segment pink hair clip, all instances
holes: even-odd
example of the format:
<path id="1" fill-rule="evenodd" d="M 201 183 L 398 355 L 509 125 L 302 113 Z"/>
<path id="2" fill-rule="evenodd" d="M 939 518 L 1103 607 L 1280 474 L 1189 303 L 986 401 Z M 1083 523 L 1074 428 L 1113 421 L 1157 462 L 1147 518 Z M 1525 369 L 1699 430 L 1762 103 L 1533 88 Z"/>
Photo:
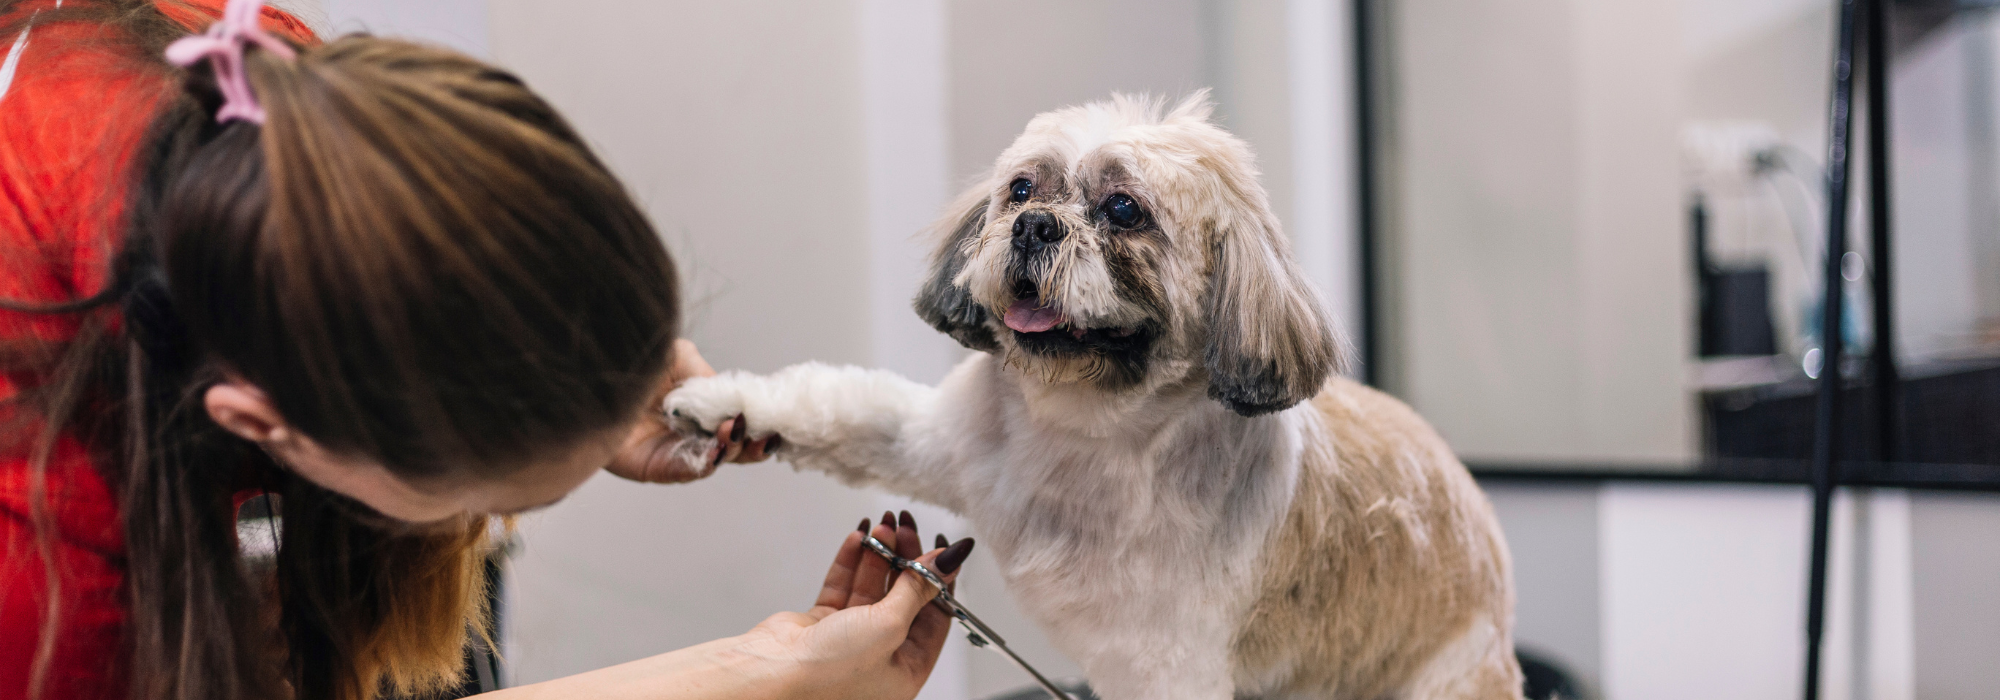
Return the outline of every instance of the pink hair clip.
<path id="1" fill-rule="evenodd" d="M 205 33 L 178 39 L 165 50 L 167 60 L 177 66 L 187 67 L 205 58 L 210 61 L 224 102 L 217 115 L 218 124 L 238 118 L 261 125 L 266 121 L 266 113 L 252 92 L 245 68 L 245 51 L 250 43 L 287 59 L 295 58 L 296 54 L 291 47 L 263 30 L 259 22 L 264 0 L 229 0 L 221 20 L 211 25 Z"/>

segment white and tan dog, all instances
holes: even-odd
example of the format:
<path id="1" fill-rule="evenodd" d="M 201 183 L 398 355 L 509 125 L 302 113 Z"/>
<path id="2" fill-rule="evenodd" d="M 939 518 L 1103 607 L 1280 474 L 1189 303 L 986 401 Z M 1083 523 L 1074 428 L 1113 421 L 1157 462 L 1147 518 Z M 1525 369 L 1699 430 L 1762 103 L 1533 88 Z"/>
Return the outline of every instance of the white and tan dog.
<path id="1" fill-rule="evenodd" d="M 1244 143 L 1210 123 L 1204 94 L 1173 107 L 1126 97 L 1041 114 L 998 160 L 990 177 L 960 199 L 939 227 L 933 274 L 914 303 L 926 321 L 976 351 L 934 389 L 882 371 L 805 363 L 766 377 L 735 373 L 690 381 L 666 405 L 685 430 L 714 431 L 723 419 L 744 415 L 750 437 L 778 434 L 791 464 L 941 505 L 967 517 L 996 556 L 1013 595 L 1108 700 L 1268 698 L 1411 699 L 1520 698 L 1521 676 L 1511 651 L 1512 598 L 1507 554 L 1488 502 L 1442 440 L 1414 413 L 1393 398 L 1333 375 L 1340 356 L 1330 323 L 1293 262 Z"/>

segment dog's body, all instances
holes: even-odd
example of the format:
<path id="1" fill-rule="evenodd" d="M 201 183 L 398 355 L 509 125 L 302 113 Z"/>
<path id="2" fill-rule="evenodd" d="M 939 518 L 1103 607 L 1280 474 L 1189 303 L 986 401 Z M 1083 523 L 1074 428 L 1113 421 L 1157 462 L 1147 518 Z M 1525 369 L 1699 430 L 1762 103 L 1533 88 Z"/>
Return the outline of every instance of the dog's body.
<path id="1" fill-rule="evenodd" d="M 806 364 L 765 377 L 734 373 L 691 382 L 668 398 L 668 407 L 686 427 L 709 430 L 740 414 L 754 435 L 781 435 L 785 459 L 854 484 L 883 487 L 963 513 L 995 553 L 1014 597 L 1085 670 L 1106 700 L 1269 698 L 1518 699 L 1521 679 L 1510 646 L 1512 606 L 1507 557 L 1488 503 L 1439 437 L 1406 407 L 1385 395 L 1330 375 L 1338 355 L 1326 319 L 1296 274 L 1241 143 L 1210 125 L 1198 98 L 1161 117 L 1158 107 L 1123 99 L 1042 115 L 1001 159 L 994 180 L 963 199 L 943 228 L 934 278 L 917 300 L 920 314 L 977 350 L 935 389 L 884 372 Z"/>

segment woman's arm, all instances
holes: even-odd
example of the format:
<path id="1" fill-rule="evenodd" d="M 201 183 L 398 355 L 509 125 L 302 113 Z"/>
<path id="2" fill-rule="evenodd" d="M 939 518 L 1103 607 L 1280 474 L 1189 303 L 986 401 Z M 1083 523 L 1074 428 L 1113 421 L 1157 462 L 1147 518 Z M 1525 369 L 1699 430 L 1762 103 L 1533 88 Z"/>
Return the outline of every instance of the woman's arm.
<path id="1" fill-rule="evenodd" d="M 879 557 L 864 555 L 860 542 L 866 521 L 842 543 L 813 608 L 803 613 L 786 612 L 774 615 L 746 634 L 570 677 L 479 696 L 496 700 L 567 700 L 574 698 L 617 700 L 791 700 L 808 698 L 834 700 L 895 700 L 913 698 L 930 674 L 950 630 L 950 618 L 929 603 L 936 591 L 914 574 L 902 573 L 890 584 L 888 563 Z M 914 521 L 905 511 L 899 524 L 887 515 L 872 531 L 882 542 L 893 542 L 900 555 L 925 561 L 950 581 L 972 547 L 970 539 L 915 557 L 922 549 Z"/>
<path id="2" fill-rule="evenodd" d="M 795 682 L 780 665 L 739 652 L 743 637 L 724 639 L 560 679 L 484 694 L 479 698 L 497 700 L 563 700 L 587 698 L 609 700 L 695 700 L 741 698 L 748 700 L 771 700 L 806 696 L 792 693 Z"/>

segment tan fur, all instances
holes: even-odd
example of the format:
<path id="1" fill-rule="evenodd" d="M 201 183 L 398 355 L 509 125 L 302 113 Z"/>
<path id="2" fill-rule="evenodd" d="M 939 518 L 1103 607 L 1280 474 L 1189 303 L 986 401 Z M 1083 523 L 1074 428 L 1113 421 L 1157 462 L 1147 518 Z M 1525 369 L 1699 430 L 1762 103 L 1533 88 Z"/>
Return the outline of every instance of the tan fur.
<path id="1" fill-rule="evenodd" d="M 1288 680 L 1270 695 L 1364 699 L 1397 697 L 1435 654 L 1481 618 L 1502 633 L 1468 684 L 1482 689 L 1477 698 L 1520 698 L 1521 675 L 1511 653 L 1512 598 L 1508 557 L 1490 504 L 1441 438 L 1404 403 L 1374 390 L 1337 376 L 1311 402 L 1325 429 L 1310 432 L 1292 509 L 1267 546 L 1259 595 L 1234 644 L 1239 668 L 1248 674 L 1286 668 Z"/>

